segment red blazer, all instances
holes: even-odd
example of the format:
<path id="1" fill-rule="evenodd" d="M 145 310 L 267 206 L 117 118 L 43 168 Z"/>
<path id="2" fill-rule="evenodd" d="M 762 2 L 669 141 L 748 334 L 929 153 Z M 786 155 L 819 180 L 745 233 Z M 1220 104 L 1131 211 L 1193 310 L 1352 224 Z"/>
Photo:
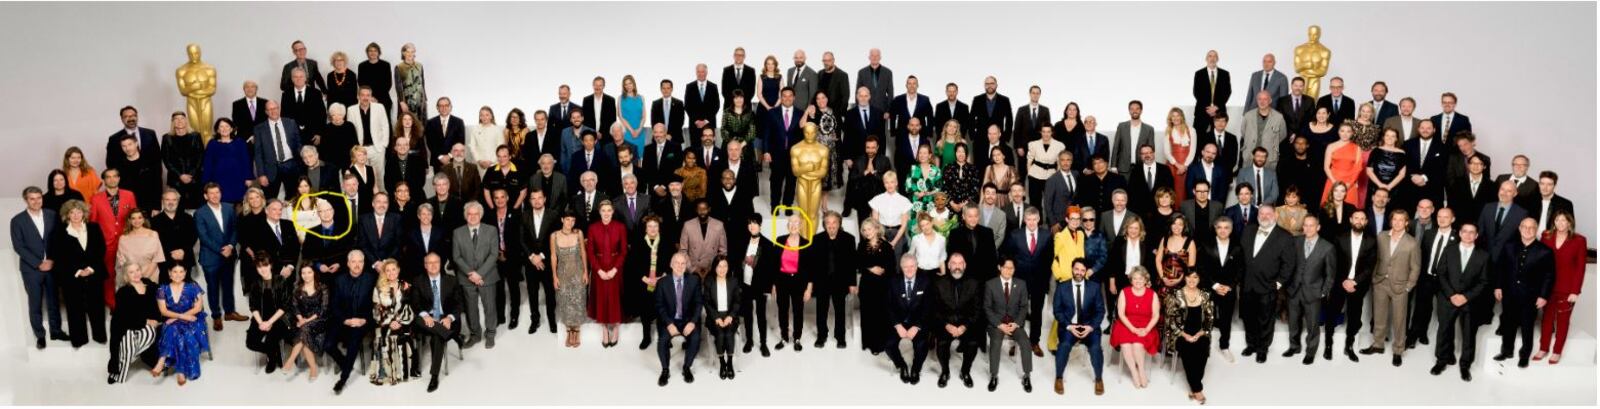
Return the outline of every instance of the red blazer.
<path id="1" fill-rule="evenodd" d="M 103 190 L 94 194 L 89 203 L 88 221 L 98 224 L 108 243 L 114 244 L 121 235 L 125 217 L 137 207 L 133 193 L 125 189 L 118 189 L 119 201 L 117 209 L 110 208 L 110 202 L 107 192 Z M 115 246 L 109 245 L 108 253 L 115 253 Z"/>
<path id="2" fill-rule="evenodd" d="M 1554 250 L 1555 266 L 1555 282 L 1552 294 L 1580 294 L 1584 279 L 1587 245 L 1585 237 L 1573 232 L 1563 246 L 1558 249 L 1555 242 L 1555 236 L 1553 232 L 1548 232 L 1543 235 L 1542 241 L 1549 247 Z M 1555 297 L 1555 299 L 1564 299 L 1564 297 Z"/>
<path id="3" fill-rule="evenodd" d="M 627 241 L 626 230 L 621 220 L 614 220 L 609 224 L 598 221 L 593 222 L 588 229 L 587 245 L 585 247 L 591 271 L 609 270 L 621 267 L 626 259 L 627 251 Z"/>

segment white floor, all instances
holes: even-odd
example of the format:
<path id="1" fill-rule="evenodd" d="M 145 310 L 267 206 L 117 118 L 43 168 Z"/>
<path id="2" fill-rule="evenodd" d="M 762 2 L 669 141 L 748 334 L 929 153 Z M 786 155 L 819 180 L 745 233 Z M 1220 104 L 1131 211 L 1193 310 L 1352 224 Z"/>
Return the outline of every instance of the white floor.
<path id="1" fill-rule="evenodd" d="M 33 350 L 21 309 L 12 309 L 17 324 L 0 328 L 0 356 L 13 363 L 0 373 L 0 402 L 37 405 L 280 404 L 417 404 L 450 405 L 491 404 L 554 405 L 599 404 L 642 405 L 672 402 L 681 404 L 810 405 L 956 404 L 979 405 L 1048 405 L 1088 403 L 1098 405 L 1189 405 L 1181 372 L 1155 369 L 1149 389 L 1136 390 L 1127 381 L 1117 359 L 1106 356 L 1106 395 L 1093 396 L 1091 372 L 1082 348 L 1075 352 L 1066 374 L 1067 396 L 1056 396 L 1052 390 L 1053 359 L 1035 358 L 1034 393 L 1023 394 L 1019 382 L 1020 364 L 1014 356 L 1002 360 L 1000 390 L 986 392 L 988 364 L 984 355 L 974 363 L 975 388 L 968 390 L 956 379 L 944 390 L 935 386 L 939 365 L 930 353 L 920 385 L 902 385 L 887 358 L 861 352 L 858 331 L 849 331 L 849 349 L 813 348 L 814 322 L 808 313 L 805 351 L 786 349 L 764 359 L 757 353 L 737 355 L 738 379 L 719 380 L 709 339 L 701 351 L 694 384 L 685 384 L 676 369 L 668 388 L 656 387 L 659 364 L 654 350 L 638 351 L 639 324 L 625 324 L 619 347 L 600 349 L 598 326 L 586 325 L 581 349 L 562 348 L 562 335 L 501 329 L 496 349 L 473 348 L 465 351 L 465 361 L 454 361 L 438 392 L 426 394 L 426 377 L 395 386 L 373 386 L 358 374 L 341 397 L 330 391 L 337 376 L 327 366 L 313 383 L 303 370 L 294 376 L 261 373 L 259 356 L 243 348 L 243 326 L 231 322 L 225 331 L 211 335 L 216 359 L 203 363 L 203 376 L 180 389 L 173 378 L 157 379 L 135 372 L 127 384 L 105 385 L 106 346 L 92 344 L 76 351 L 63 342 L 53 342 L 44 351 Z M 1214 353 L 1205 377 L 1206 393 L 1212 405 L 1474 405 L 1497 404 L 1548 405 L 1596 405 L 1595 336 L 1575 329 L 1563 364 L 1552 366 L 1540 361 L 1525 370 L 1488 360 L 1498 349 L 1499 341 L 1487 330 L 1479 335 L 1479 356 L 1472 383 L 1460 381 L 1454 367 L 1439 377 L 1428 375 L 1433 348 L 1427 345 L 1407 353 L 1404 367 L 1391 367 L 1386 356 L 1364 356 L 1360 363 L 1350 363 L 1340 356 L 1308 366 L 1278 356 L 1287 346 L 1287 331 L 1280 323 L 1270 360 L 1264 365 L 1242 359 L 1230 364 Z M 17 280 L 9 279 L 2 291 L 22 308 Z M 0 214 L 14 214 L 21 201 L 5 200 Z M 0 265 L 14 265 L 15 255 L 0 251 Z M 1244 345 L 1235 323 L 1234 352 Z M 771 336 L 776 340 L 776 307 L 772 308 Z M 1573 320 L 1579 329 L 1589 326 L 1581 314 Z M 1370 344 L 1369 335 L 1361 334 L 1357 348 Z M 845 230 L 856 231 L 853 217 L 846 219 Z M 673 369 L 681 365 L 681 348 L 674 358 Z M 766 196 L 757 199 L 759 209 L 765 209 Z M 839 208 L 840 197 L 834 195 L 832 208 Z"/>

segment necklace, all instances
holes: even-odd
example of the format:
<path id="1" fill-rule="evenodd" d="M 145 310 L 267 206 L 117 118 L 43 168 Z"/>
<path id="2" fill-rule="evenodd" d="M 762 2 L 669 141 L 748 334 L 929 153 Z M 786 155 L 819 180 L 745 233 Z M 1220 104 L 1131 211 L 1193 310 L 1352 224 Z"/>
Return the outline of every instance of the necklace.
<path id="1" fill-rule="evenodd" d="M 335 85 L 342 86 L 345 82 L 349 72 L 334 72 L 333 74 L 335 77 L 334 81 Z"/>

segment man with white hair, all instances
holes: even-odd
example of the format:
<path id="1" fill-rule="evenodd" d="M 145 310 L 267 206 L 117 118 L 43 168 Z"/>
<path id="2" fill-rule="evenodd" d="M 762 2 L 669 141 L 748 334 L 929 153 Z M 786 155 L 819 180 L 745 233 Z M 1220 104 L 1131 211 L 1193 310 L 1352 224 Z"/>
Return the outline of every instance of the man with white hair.
<path id="1" fill-rule="evenodd" d="M 319 135 L 323 124 L 326 123 L 326 106 L 321 91 L 316 87 L 308 86 L 308 72 L 298 67 L 290 70 L 290 87 L 284 89 L 280 103 L 285 115 L 293 119 L 299 127 L 299 134 L 310 139 L 301 142 L 313 145 L 317 145 L 320 141 L 315 135 Z"/>
<path id="2" fill-rule="evenodd" d="M 481 224 L 484 214 L 484 207 L 476 202 L 468 202 L 464 207 L 466 224 L 455 229 L 453 234 L 452 263 L 457 278 L 464 289 L 467 321 L 470 337 L 465 346 L 470 348 L 482 340 L 490 350 L 495 346 L 495 334 L 498 322 L 493 312 L 496 301 L 495 287 L 500 279 L 497 268 L 498 248 L 498 234 L 495 226 Z"/>

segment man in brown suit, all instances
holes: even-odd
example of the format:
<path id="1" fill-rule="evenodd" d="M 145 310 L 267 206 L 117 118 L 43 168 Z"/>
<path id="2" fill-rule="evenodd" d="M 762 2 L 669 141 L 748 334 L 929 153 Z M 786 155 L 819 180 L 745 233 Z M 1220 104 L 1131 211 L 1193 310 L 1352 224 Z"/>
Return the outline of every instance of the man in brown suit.
<path id="1" fill-rule="evenodd" d="M 709 204 L 703 200 L 696 200 L 696 217 L 684 223 L 681 229 L 679 244 L 689 255 L 690 263 L 690 271 L 710 270 L 715 256 L 727 254 L 727 237 L 722 222 L 710 217 L 710 211 Z"/>
<path id="2" fill-rule="evenodd" d="M 462 198 L 462 200 L 482 200 L 481 183 L 481 175 L 477 166 L 467 161 L 466 154 L 466 148 L 464 144 L 458 143 L 451 147 L 449 155 L 451 162 L 440 170 L 450 179 L 452 189 L 451 196 Z"/>
<path id="3" fill-rule="evenodd" d="M 1420 267 L 1420 252 L 1417 240 L 1407 233 L 1407 225 L 1410 220 L 1410 214 L 1401 208 L 1391 212 L 1391 228 L 1385 232 L 1379 232 L 1377 266 L 1372 276 L 1373 314 L 1374 320 L 1373 345 L 1362 352 L 1381 353 L 1384 349 L 1383 344 L 1392 337 L 1394 352 L 1391 364 L 1400 367 L 1405 346 L 1404 342 L 1409 294 L 1416 284 Z"/>

